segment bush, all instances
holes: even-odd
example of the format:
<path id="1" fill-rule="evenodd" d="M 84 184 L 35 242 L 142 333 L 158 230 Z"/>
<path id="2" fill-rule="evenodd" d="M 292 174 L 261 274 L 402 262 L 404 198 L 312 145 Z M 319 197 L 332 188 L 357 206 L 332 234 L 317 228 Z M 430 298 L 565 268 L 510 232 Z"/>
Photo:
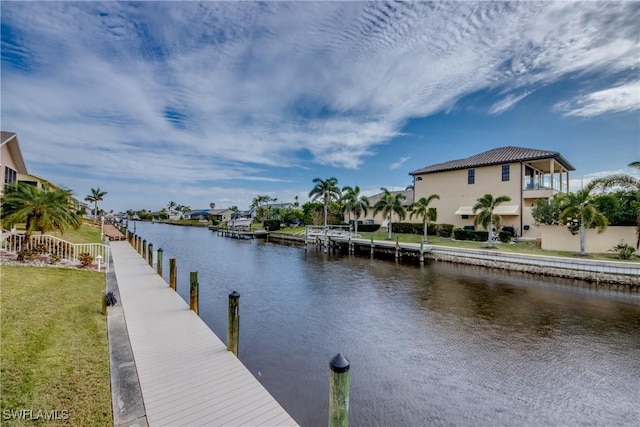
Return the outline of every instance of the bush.
<path id="1" fill-rule="evenodd" d="M 436 224 L 437 228 L 436 229 L 436 235 L 441 237 L 450 238 L 452 234 L 454 229 L 454 225 L 450 224 Z"/>
<path id="2" fill-rule="evenodd" d="M 379 230 L 380 226 L 380 224 L 358 224 L 358 232 L 375 232 Z"/>
<path id="3" fill-rule="evenodd" d="M 479 241 L 479 242 L 488 240 L 488 231 L 484 231 L 466 230 L 458 228 L 453 229 L 454 236 L 456 240 Z"/>
<path id="4" fill-rule="evenodd" d="M 93 263 L 94 259 L 90 254 L 85 252 L 86 253 L 83 253 L 79 254 L 78 259 L 80 262 L 82 268 L 84 268 L 88 267 Z"/>
<path id="5" fill-rule="evenodd" d="M 513 235 L 511 232 L 507 231 L 500 231 L 498 235 L 500 241 L 504 243 L 510 242 L 513 237 Z"/>
<path id="6" fill-rule="evenodd" d="M 608 250 L 614 252 L 618 255 L 619 258 L 624 259 L 629 259 L 633 256 L 636 251 L 636 249 L 632 246 L 628 244 L 624 243 L 621 243 Z"/>
<path id="7" fill-rule="evenodd" d="M 270 231 L 276 231 L 280 229 L 280 225 L 281 223 L 279 219 L 277 220 L 268 219 L 263 222 L 263 224 L 264 228 Z"/>
<path id="8" fill-rule="evenodd" d="M 410 223 L 398 222 L 396 223 L 392 223 L 392 233 L 417 234 L 423 234 L 423 227 L 421 223 Z"/>

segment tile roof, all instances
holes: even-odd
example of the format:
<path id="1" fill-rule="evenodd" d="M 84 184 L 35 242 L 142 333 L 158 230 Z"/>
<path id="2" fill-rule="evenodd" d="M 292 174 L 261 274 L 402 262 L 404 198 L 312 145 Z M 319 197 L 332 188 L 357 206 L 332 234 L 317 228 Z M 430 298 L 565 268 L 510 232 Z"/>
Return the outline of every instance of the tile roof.
<path id="1" fill-rule="evenodd" d="M 414 190 L 408 189 L 409 190 L 395 191 L 390 191 L 391 194 L 395 196 L 396 194 L 401 193 L 405 196 L 405 200 L 403 204 L 406 206 L 414 202 Z M 384 193 L 382 192 L 368 197 L 370 205 L 372 206 L 379 201 Z"/>
<path id="2" fill-rule="evenodd" d="M 542 159 L 553 158 L 570 171 L 576 170 L 568 161 L 561 156 L 559 152 L 526 148 L 522 147 L 508 146 L 486 151 L 467 158 L 455 160 L 429 166 L 410 172 L 409 175 L 415 175 L 438 172 L 476 167 L 524 161 L 530 161 Z"/>

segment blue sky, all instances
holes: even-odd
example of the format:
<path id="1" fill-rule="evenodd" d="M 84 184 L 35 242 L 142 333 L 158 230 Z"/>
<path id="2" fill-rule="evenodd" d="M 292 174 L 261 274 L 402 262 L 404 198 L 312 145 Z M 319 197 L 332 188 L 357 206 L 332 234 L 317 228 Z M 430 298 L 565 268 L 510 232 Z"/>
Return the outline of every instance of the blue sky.
<path id="1" fill-rule="evenodd" d="M 172 201 L 195 208 L 245 206 L 258 194 L 268 194 L 281 200 L 306 199 L 314 178 L 336 177 L 341 185 L 357 185 L 371 195 L 383 187 L 401 189 L 411 182 L 408 172 L 428 165 L 465 157 L 496 147 L 510 145 L 558 151 L 578 169 L 572 175 L 573 184 L 612 172 L 633 172 L 624 166 L 640 157 L 640 2 L 435 2 L 431 3 L 361 2 L 1 2 L 2 35 L 1 129 L 17 133 L 30 172 L 69 188 L 81 199 L 97 186 L 109 193 L 101 206 L 108 210 L 160 209 Z"/>

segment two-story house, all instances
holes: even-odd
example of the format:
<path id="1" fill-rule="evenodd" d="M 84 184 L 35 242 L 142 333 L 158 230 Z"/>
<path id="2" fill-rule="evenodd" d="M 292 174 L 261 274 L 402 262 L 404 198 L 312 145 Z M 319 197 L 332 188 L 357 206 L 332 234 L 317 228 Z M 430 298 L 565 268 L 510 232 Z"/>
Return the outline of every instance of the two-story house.
<path id="1" fill-rule="evenodd" d="M 533 226 L 534 221 L 531 212 L 537 199 L 543 198 L 547 199 L 560 192 L 569 192 L 569 172 L 576 169 L 558 152 L 510 146 L 490 150 L 470 157 L 428 166 L 408 173 L 413 177 L 414 184 L 415 200 L 437 193 L 441 198 L 432 202 L 438 213 L 438 223 L 449 223 L 459 227 L 473 224 L 474 214 L 472 209 L 478 198 L 491 193 L 494 197 L 509 196 L 511 201 L 498 206 L 494 213 L 501 215 L 504 225 L 513 226 L 518 235 L 528 237 L 539 237 L 539 230 Z"/>
<path id="2" fill-rule="evenodd" d="M 12 132 L 0 131 L 0 195 L 4 193 L 4 186 L 13 184 L 17 182 L 19 174 L 27 174 L 27 168 L 23 157 L 21 151 L 17 135 Z"/>

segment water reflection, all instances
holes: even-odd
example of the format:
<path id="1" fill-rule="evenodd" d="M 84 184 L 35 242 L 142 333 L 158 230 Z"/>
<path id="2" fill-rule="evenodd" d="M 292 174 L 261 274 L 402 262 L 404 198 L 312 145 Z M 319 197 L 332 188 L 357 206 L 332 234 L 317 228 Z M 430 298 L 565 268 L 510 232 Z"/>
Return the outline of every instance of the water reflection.
<path id="1" fill-rule="evenodd" d="M 165 258 L 178 258 L 179 293 L 187 299 L 189 270 L 200 272 L 200 315 L 221 339 L 226 338 L 226 308 L 228 292 L 235 290 L 241 294 L 240 358 L 301 425 L 326 425 L 328 400 L 328 360 L 340 350 L 352 362 L 351 424 L 356 426 L 477 425 L 570 425 L 581 424 L 632 425 L 638 422 L 637 397 L 640 393 L 640 368 L 636 358 L 640 349 L 640 300 L 639 295 L 600 291 L 576 282 L 434 262 L 422 268 L 362 257 L 336 256 L 299 248 L 256 241 L 241 241 L 219 237 L 207 230 L 139 223 L 138 233 L 164 251 Z"/>

